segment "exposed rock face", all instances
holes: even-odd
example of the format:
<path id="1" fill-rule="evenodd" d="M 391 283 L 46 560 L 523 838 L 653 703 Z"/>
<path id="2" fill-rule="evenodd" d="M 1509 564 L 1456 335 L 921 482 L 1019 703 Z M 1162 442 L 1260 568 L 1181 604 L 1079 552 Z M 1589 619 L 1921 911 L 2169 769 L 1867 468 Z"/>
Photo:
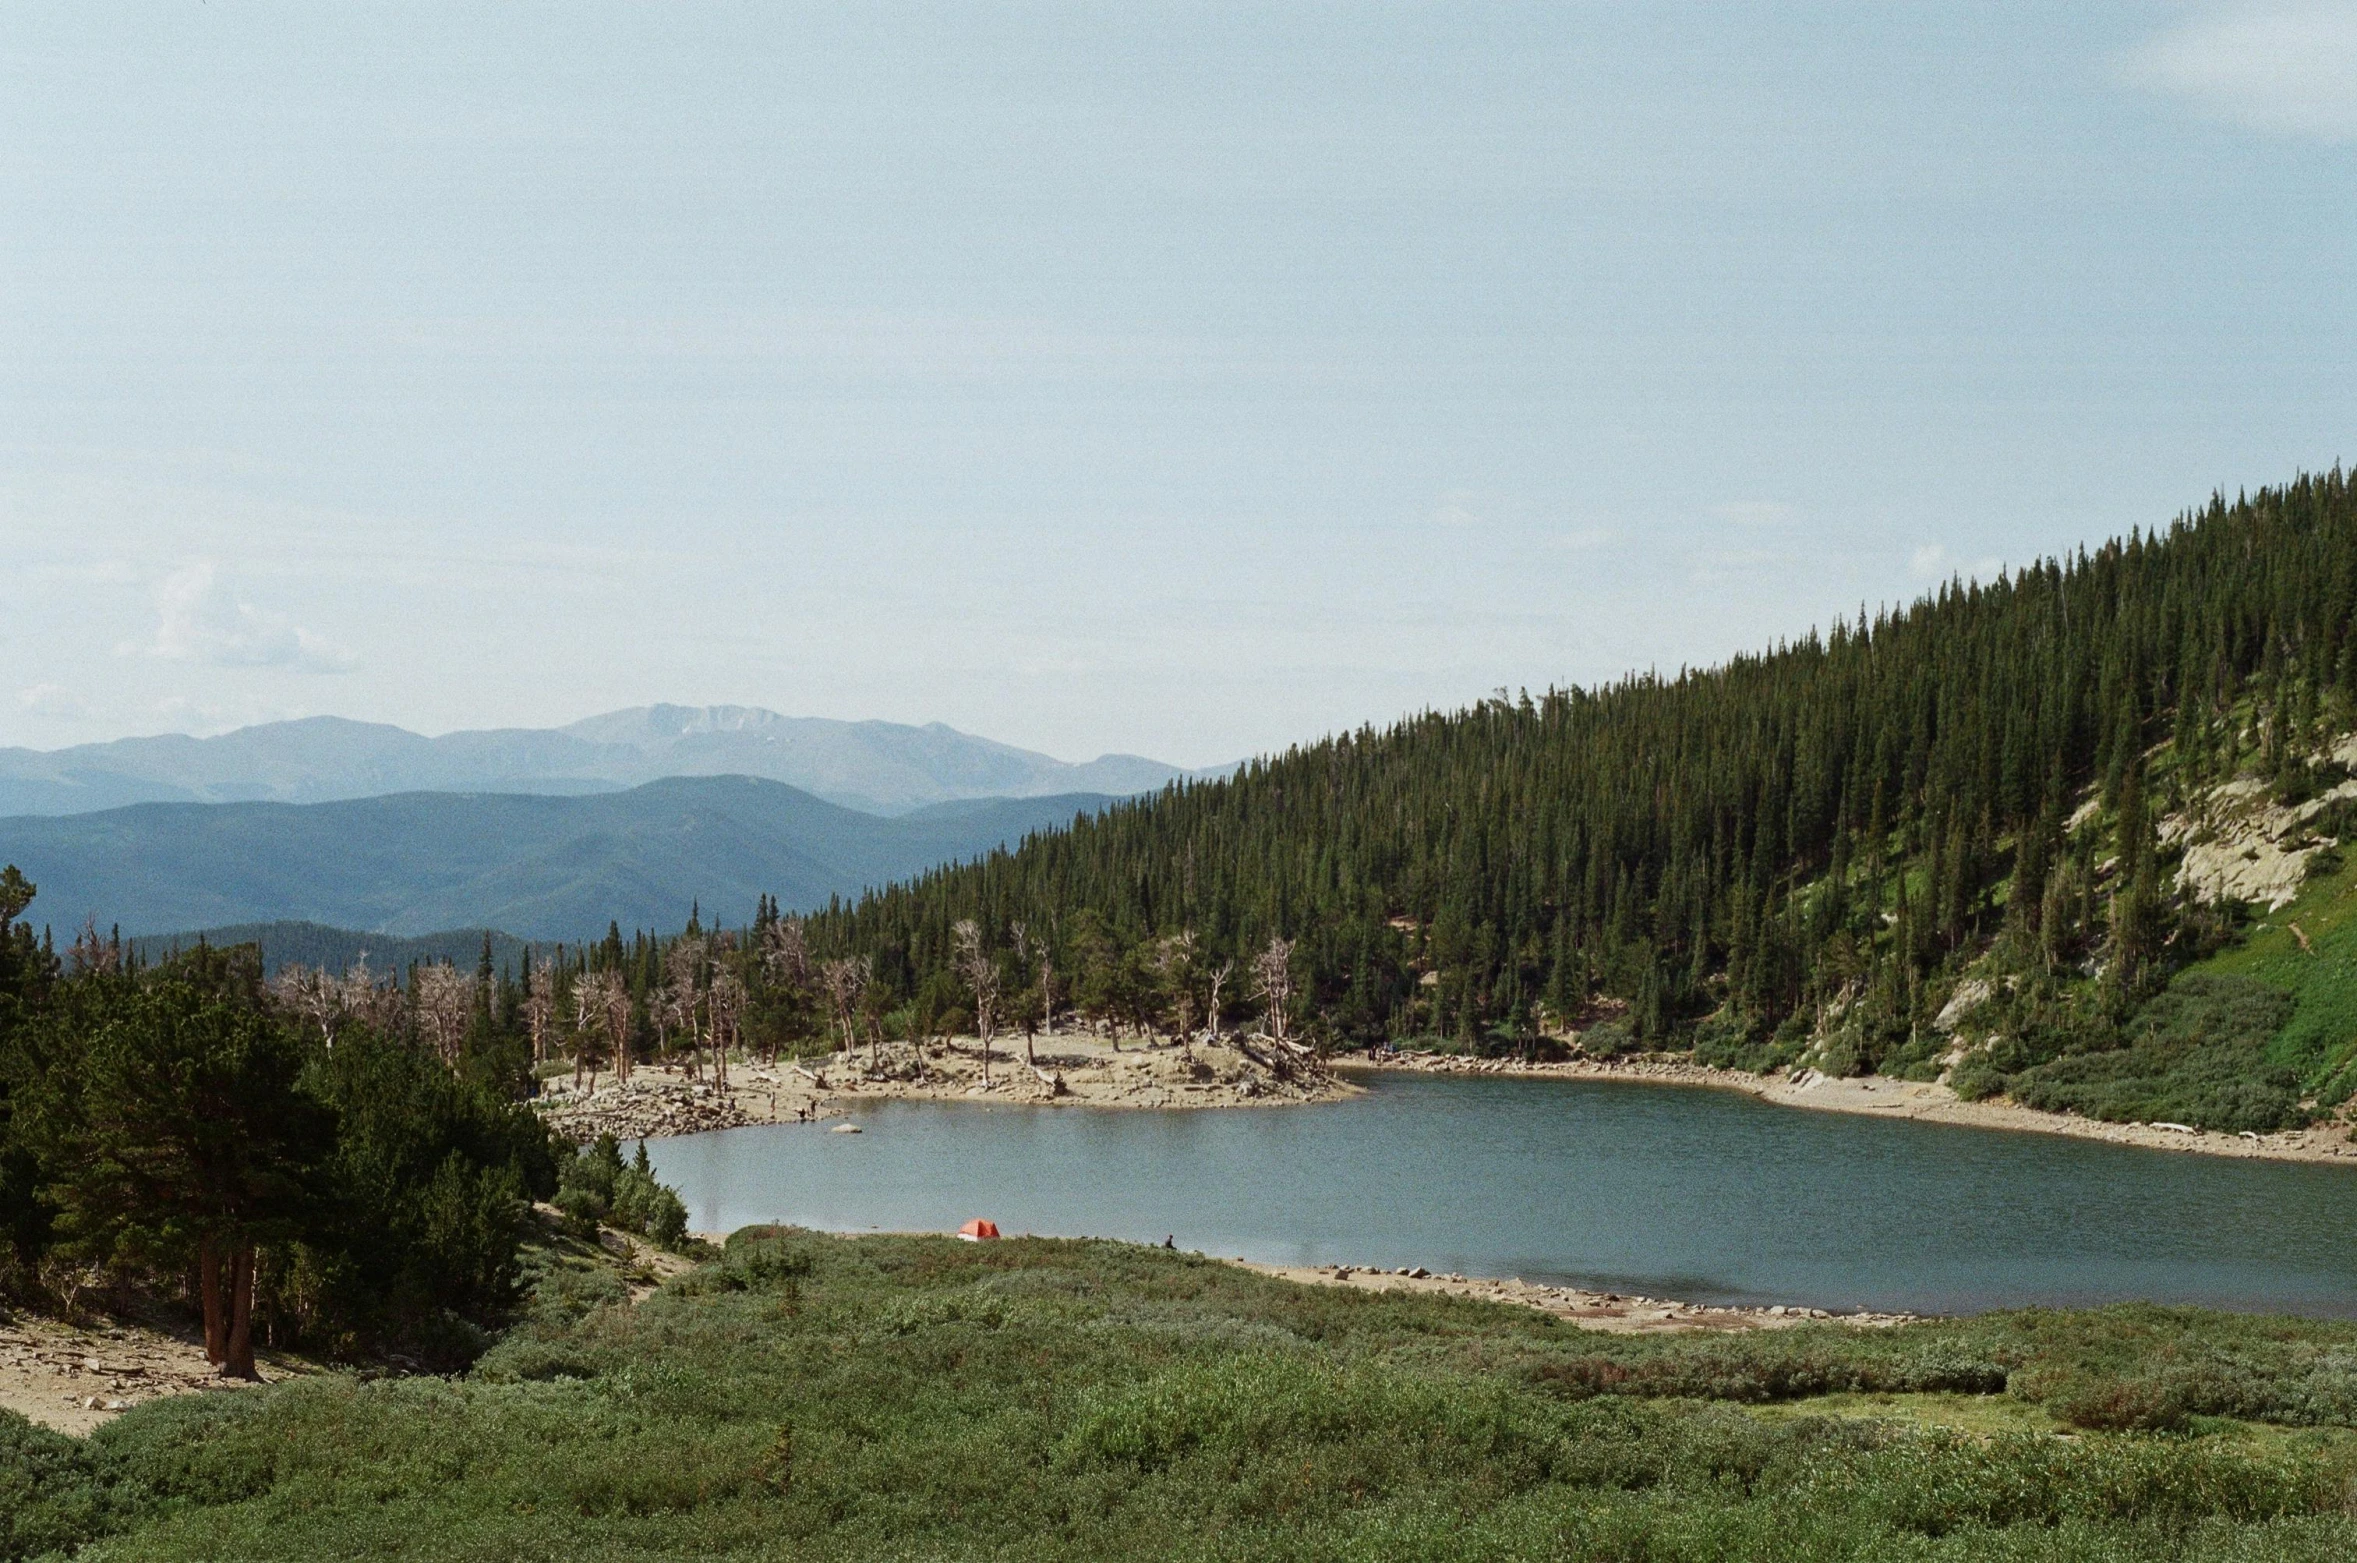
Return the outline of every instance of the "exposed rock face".
<path id="1" fill-rule="evenodd" d="M 2297 897 L 2317 855 L 2339 843 L 2311 829 L 2313 822 L 2333 804 L 2357 797 L 2357 781 L 2343 782 L 2302 805 L 2286 806 L 2273 803 L 2263 782 L 2242 778 L 2220 785 L 2183 812 L 2162 820 L 2159 832 L 2164 845 L 2184 844 L 2179 884 L 2201 900 L 2260 903 L 2272 913 Z M 2335 760 L 2357 759 L 2357 737 L 2344 741 L 2334 753 Z"/>
<path id="2" fill-rule="evenodd" d="M 1986 1002 L 1993 996 L 1993 985 L 1985 978 L 1967 978 L 1958 984 L 1952 996 L 1933 1021 L 1934 1029 L 1944 1035 L 1953 1034 L 1961 1023 L 1962 1017 L 1977 1006 Z"/>

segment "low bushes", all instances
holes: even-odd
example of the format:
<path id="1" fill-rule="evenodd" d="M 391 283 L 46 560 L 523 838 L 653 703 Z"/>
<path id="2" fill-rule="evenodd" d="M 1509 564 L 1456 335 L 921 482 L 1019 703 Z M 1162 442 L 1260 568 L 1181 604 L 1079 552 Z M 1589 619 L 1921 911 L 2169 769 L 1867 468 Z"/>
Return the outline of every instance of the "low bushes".
<path id="1" fill-rule="evenodd" d="M 1870 1331 L 1825 1325 L 1737 1336 L 1609 1337 L 1471 1300 L 1292 1286 L 1190 1256 L 1099 1242 L 834 1239 L 773 1228 L 748 1234 L 634 1308 L 610 1292 L 584 1307 L 541 1304 L 465 1378 L 359 1382 L 335 1376 L 134 1409 L 89 1443 L 0 1429 L 24 1554 L 129 1527 L 107 1556 L 171 1559 L 392 1552 L 570 1557 L 1422 1558 L 1732 1559 L 2336 1557 L 2357 1549 L 2349 1516 L 2357 1326 L 2140 1308 L 2011 1314 Z M 1984 1437 L 1804 1411 L 1826 1391 L 2029 1398 L 2101 1432 Z M 2222 1415 L 2329 1424 L 2316 1433 L 2214 1432 Z M 1765 1418 L 1742 1406 L 1780 1398 L 1804 1409 Z"/>
<path id="2" fill-rule="evenodd" d="M 2167 1121 L 2226 1131 L 2270 1132 L 2308 1122 L 2298 1071 L 2268 1061 L 2267 1048 L 2293 1014 L 2292 997 L 2250 978 L 2188 973 L 2149 1001 L 2121 1030 L 2007 1075 L 2004 1046 L 1958 1067 L 1959 1094 L 1990 1095 L 2001 1074 L 2006 1092 L 2026 1106 L 2113 1121 Z"/>

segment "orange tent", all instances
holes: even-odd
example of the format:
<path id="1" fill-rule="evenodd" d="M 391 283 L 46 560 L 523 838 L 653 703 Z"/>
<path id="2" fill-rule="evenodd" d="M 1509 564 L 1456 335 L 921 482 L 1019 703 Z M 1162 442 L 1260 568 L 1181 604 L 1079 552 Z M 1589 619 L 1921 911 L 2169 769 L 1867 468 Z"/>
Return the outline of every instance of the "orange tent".
<path id="1" fill-rule="evenodd" d="M 958 1231 L 958 1237 L 966 1241 L 994 1240 L 1000 1238 L 1001 1234 L 994 1221 L 979 1218 L 966 1221 Z"/>

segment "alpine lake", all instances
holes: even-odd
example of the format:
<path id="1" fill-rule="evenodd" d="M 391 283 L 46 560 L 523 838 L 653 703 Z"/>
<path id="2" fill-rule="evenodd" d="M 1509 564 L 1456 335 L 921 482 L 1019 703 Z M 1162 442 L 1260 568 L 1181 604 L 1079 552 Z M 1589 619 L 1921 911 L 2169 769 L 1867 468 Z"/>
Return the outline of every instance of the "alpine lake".
<path id="1" fill-rule="evenodd" d="M 1379 1074 L 1364 1095 L 1337 1104 L 1228 1110 L 1097 1109 L 960 1102 L 879 1102 L 833 1122 L 757 1126 L 648 1142 L 659 1177 L 680 1189 L 698 1231 L 775 1221 L 834 1231 L 947 1231 L 973 1216 L 993 1219 L 1004 1233 L 1119 1238 L 1274 1264 L 1428 1268 L 1702 1302 L 1946 1313 L 2133 1300 L 2357 1318 L 2357 1168 L 2208 1157 L 2085 1140 L 1785 1108 L 1726 1090 L 1632 1083 Z"/>

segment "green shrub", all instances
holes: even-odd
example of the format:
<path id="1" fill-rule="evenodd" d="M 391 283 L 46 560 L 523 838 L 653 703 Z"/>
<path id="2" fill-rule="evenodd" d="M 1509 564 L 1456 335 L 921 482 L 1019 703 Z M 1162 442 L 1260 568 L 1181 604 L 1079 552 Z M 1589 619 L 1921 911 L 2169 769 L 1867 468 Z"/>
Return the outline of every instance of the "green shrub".
<path id="1" fill-rule="evenodd" d="M 677 1248 L 685 1238 L 688 1217 L 684 1203 L 674 1190 L 657 1182 L 650 1173 L 637 1167 L 625 1167 L 616 1179 L 611 1213 L 616 1224 L 640 1234 L 666 1248 Z"/>
<path id="2" fill-rule="evenodd" d="M 564 1213 L 570 1233 L 592 1239 L 601 1220 L 644 1236 L 666 1248 L 677 1248 L 685 1238 L 688 1211 L 675 1191 L 656 1181 L 643 1140 L 636 1148 L 633 1162 L 625 1164 L 614 1136 L 607 1134 L 571 1155 L 560 1166 L 556 1205 Z"/>
<path id="3" fill-rule="evenodd" d="M 1983 1048 L 1967 1053 L 1954 1067 L 1947 1078 L 1951 1087 L 1963 1101 L 1980 1101 L 2000 1094 L 2006 1089 L 2007 1078 L 1990 1053 Z"/>
<path id="4" fill-rule="evenodd" d="M 132 1484 L 152 1499 L 210 1506 L 237 1502 L 269 1491 L 277 1478 L 281 1441 L 256 1431 L 268 1413 L 272 1398 L 267 1392 L 180 1395 L 148 1402 L 113 1420 L 92 1436 L 91 1445 L 109 1475 L 119 1483 Z"/>
<path id="5" fill-rule="evenodd" d="M 0 1408 L 0 1563 L 13 1563 L 51 1553 L 63 1553 L 113 1529 L 122 1509 L 85 1444 L 36 1425 L 15 1411 Z"/>
<path id="6" fill-rule="evenodd" d="M 2265 1050 L 2294 1012 L 2290 995 L 2248 978 L 2188 973 L 2144 1005 L 2107 1048 L 2072 1052 L 2021 1071 L 2008 1081 L 2009 1093 L 2027 1106 L 2112 1121 L 2173 1121 L 2216 1130 L 2266 1132 L 2302 1125 L 2311 1115 L 2301 1107 L 2302 1085 L 2296 1070 L 2269 1062 Z"/>

